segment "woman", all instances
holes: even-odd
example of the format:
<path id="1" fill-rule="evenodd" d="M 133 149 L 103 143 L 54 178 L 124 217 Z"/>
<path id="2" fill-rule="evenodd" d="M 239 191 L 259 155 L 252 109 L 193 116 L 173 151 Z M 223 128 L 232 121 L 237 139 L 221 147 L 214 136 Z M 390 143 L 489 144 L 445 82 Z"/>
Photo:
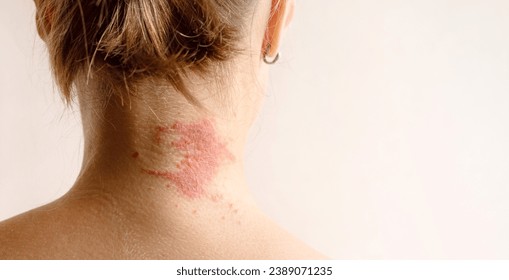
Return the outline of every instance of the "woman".
<path id="1" fill-rule="evenodd" d="M 0 223 L 0 258 L 101 259 L 307 259 L 323 257 L 275 225 L 258 210 L 249 193 L 243 171 L 243 150 L 248 130 L 260 106 L 267 77 L 268 64 L 276 62 L 283 32 L 293 15 L 293 0 L 191 0 L 36 0 L 38 33 L 47 45 L 55 79 L 67 101 L 76 99 L 79 103 L 85 135 L 85 151 L 82 169 L 72 189 L 63 197 L 51 203 Z"/>

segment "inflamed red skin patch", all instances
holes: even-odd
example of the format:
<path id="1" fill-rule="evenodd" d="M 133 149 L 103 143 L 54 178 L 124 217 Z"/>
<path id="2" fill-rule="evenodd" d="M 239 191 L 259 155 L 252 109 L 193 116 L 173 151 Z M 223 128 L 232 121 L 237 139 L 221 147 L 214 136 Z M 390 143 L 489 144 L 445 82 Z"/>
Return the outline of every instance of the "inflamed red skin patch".
<path id="1" fill-rule="evenodd" d="M 216 132 L 212 121 L 206 119 L 198 122 L 192 123 L 177 122 L 168 126 L 157 126 L 155 129 L 155 136 L 156 144 L 166 149 L 171 149 L 172 153 L 180 156 L 181 158 L 171 170 L 150 170 L 142 169 L 146 173 L 167 180 L 170 187 L 174 186 L 184 195 L 190 198 L 197 198 L 203 196 L 206 192 L 206 188 L 212 181 L 217 174 L 222 163 L 227 160 L 233 161 L 234 157 L 228 150 L 225 143 L 221 141 Z"/>

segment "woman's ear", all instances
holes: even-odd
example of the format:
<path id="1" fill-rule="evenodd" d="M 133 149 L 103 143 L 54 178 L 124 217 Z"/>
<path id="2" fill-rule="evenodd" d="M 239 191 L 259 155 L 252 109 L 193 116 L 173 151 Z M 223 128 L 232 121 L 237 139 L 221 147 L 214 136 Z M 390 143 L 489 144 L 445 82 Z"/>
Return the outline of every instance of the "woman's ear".
<path id="1" fill-rule="evenodd" d="M 275 57 L 277 54 L 281 44 L 284 31 L 291 21 L 293 19 L 295 3 L 294 0 L 272 0 L 270 17 L 268 23 L 266 30 L 262 48 L 262 54 L 271 57 Z"/>

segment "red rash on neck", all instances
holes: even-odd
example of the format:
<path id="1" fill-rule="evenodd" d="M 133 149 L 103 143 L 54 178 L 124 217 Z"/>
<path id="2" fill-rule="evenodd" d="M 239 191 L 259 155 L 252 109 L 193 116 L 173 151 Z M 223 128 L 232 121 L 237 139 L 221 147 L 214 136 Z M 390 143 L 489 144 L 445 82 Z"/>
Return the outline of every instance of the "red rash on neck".
<path id="1" fill-rule="evenodd" d="M 208 120 L 203 120 L 199 122 L 187 124 L 180 122 L 176 122 L 170 126 L 160 126 L 156 127 L 156 141 L 158 145 L 165 145 L 176 151 L 182 158 L 176 165 L 174 171 L 154 170 L 144 170 L 145 173 L 165 179 L 172 183 L 181 193 L 190 198 L 196 198 L 202 196 L 205 192 L 205 187 L 212 182 L 218 171 L 221 164 L 224 160 L 234 160 L 233 156 L 227 149 L 225 144 L 218 138 L 212 122 Z"/>

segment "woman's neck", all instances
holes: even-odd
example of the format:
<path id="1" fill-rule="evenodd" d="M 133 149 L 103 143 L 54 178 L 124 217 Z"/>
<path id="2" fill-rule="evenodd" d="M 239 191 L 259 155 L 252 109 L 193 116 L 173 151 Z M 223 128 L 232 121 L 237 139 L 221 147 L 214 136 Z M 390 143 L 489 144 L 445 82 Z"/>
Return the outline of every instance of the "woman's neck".
<path id="1" fill-rule="evenodd" d="M 206 113 L 188 104 L 182 99 L 162 99 L 137 97 L 121 100 L 114 97 L 107 103 L 86 100 L 81 96 L 81 108 L 85 138 L 85 152 L 82 170 L 77 181 L 68 196 L 92 194 L 92 196 L 107 196 L 119 205 L 124 204 L 139 207 L 153 207 L 156 212 L 165 212 L 159 208 L 176 208 L 193 205 L 188 211 L 196 211 L 196 207 L 211 207 L 228 205 L 232 208 L 236 201 L 251 201 L 244 176 L 243 163 L 243 150 L 249 122 L 243 114 L 235 113 L 236 118 L 229 114 L 224 114 L 219 117 L 212 110 Z"/>

